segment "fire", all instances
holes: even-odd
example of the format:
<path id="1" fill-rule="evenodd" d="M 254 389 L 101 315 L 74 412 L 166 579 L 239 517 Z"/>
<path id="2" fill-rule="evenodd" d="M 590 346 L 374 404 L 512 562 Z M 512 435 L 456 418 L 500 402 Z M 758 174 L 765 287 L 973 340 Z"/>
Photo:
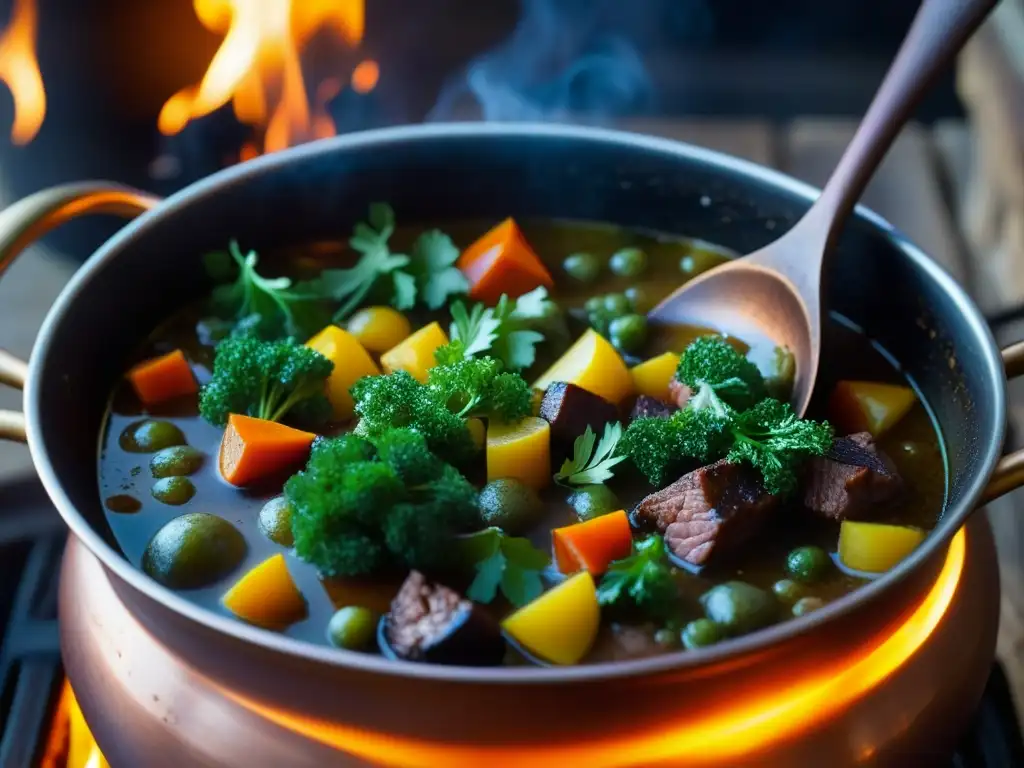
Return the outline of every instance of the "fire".
<path id="1" fill-rule="evenodd" d="M 225 35 L 201 82 L 177 92 L 164 104 L 158 119 L 158 129 L 165 135 L 175 135 L 193 120 L 213 112 L 231 101 L 236 119 L 263 132 L 262 147 L 252 144 L 243 148 L 243 158 L 274 151 L 308 140 L 336 134 L 336 128 L 326 106 L 341 90 L 344 84 L 335 78 L 326 79 L 313 90 L 312 105 L 303 75 L 299 53 L 318 31 L 329 30 L 354 49 L 363 39 L 365 20 L 364 0 L 194 0 L 196 15 L 208 30 Z M 375 61 L 362 61 L 353 73 L 351 87 L 361 94 L 374 88 L 380 73 Z"/>
<path id="2" fill-rule="evenodd" d="M 10 89 L 14 103 L 14 120 L 11 132 L 11 139 L 15 144 L 25 145 L 36 136 L 44 119 L 46 108 L 46 96 L 35 50 L 37 31 L 37 11 L 35 0 L 15 0 L 9 24 L 0 39 L 0 78 Z"/>

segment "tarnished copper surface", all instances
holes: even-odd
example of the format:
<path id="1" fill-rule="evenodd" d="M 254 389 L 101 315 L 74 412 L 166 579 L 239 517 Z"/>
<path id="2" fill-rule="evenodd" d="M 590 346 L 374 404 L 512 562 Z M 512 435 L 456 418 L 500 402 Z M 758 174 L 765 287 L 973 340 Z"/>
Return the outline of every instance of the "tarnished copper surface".
<path id="1" fill-rule="evenodd" d="M 547 698 L 563 698 L 570 686 L 498 687 L 489 712 L 474 710 L 475 693 L 441 685 L 420 687 L 412 680 L 352 679 L 336 688 L 339 713 L 354 701 L 364 717 L 359 725 L 340 717 L 333 721 L 302 707 L 305 691 L 314 690 L 317 671 L 280 663 L 251 663 L 250 674 L 279 695 L 277 702 L 258 701 L 210 673 L 206 649 L 196 644 L 188 661 L 174 654 L 127 611 L 99 562 L 72 538 L 64 559 L 60 598 L 62 645 L 67 672 L 89 725 L 111 766 L 296 766 L 391 765 L 395 766 L 550 765 L 585 756 L 588 766 L 708 765 L 796 766 L 906 765 L 908 757 L 949 751 L 981 693 L 994 652 L 998 607 L 998 582 L 993 542 L 985 519 L 977 516 L 954 541 L 933 586 L 924 595 L 893 593 L 909 601 L 884 634 L 868 627 L 857 637 L 816 636 L 819 647 L 844 650 L 829 662 L 825 653 L 810 661 L 800 642 L 739 669 L 735 664 L 684 678 L 674 675 L 612 679 L 578 692 L 627 722 L 631 706 L 669 690 L 677 707 L 658 722 L 632 723 L 632 730 L 589 727 L 591 712 L 587 707 L 565 708 L 548 729 L 549 741 L 478 743 L 482 718 L 517 729 L 515 721 L 534 721 L 528 707 L 544 710 Z M 857 678 L 844 684 L 865 689 L 837 709 L 815 699 L 845 668 Z M 411 720 L 447 720 L 462 737 L 433 740 L 407 737 Z M 901 648 L 915 649 L 888 671 L 889 656 Z M 725 699 L 728 704 L 715 722 L 706 715 Z M 694 731 L 698 718 L 720 731 Z M 570 743 L 556 741 L 560 731 L 577 733 Z M 703 750 L 691 750 L 687 740 L 706 744 Z M 928 627 L 928 611 L 942 611 Z M 891 641 L 902 633 L 912 645 Z"/>

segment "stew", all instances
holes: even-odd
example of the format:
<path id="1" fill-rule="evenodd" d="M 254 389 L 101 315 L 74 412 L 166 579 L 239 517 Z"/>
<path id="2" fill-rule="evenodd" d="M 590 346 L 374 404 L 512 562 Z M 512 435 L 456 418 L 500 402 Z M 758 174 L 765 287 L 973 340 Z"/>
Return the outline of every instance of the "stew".
<path id="1" fill-rule="evenodd" d="M 471 665 L 568 664 L 624 659 L 701 647 L 813 612 L 894 566 L 918 545 L 942 512 L 947 487 L 944 449 L 927 405 L 891 357 L 842 316 L 829 318 L 817 391 L 808 418 L 798 419 L 786 403 L 794 372 L 792 355 L 765 339 L 728 339 L 707 328 L 652 328 L 643 313 L 678 284 L 730 257 L 726 251 L 695 240 L 583 222 L 542 221 L 462 222 L 439 229 L 397 228 L 390 207 L 376 203 L 347 243 L 316 243 L 261 258 L 235 244 L 206 258 L 213 293 L 188 305 L 152 333 L 111 398 L 98 464 L 99 484 L 111 528 L 126 557 L 158 581 L 204 606 L 263 628 L 317 643 L 413 661 Z"/>

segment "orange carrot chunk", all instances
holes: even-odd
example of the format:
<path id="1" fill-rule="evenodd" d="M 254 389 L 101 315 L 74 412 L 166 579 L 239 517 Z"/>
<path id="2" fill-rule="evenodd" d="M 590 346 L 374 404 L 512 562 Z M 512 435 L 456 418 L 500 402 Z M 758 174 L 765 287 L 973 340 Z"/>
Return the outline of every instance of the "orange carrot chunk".
<path id="1" fill-rule="evenodd" d="M 138 397 L 144 405 L 151 405 L 180 396 L 194 394 L 198 391 L 198 386 L 188 362 L 180 349 L 176 349 L 168 354 L 142 362 L 131 368 L 127 375 Z"/>
<path id="2" fill-rule="evenodd" d="M 540 286 L 554 287 L 551 275 L 528 243 L 514 220 L 508 217 L 464 250 L 457 263 L 470 283 L 469 298 L 489 304 L 496 304 L 502 294 L 508 294 L 510 298 L 516 298 Z"/>
<path id="3" fill-rule="evenodd" d="M 629 556 L 632 550 L 632 534 L 628 517 L 623 509 L 587 521 L 553 530 L 553 548 L 558 570 L 565 575 L 586 569 L 591 575 L 599 575 L 605 572 L 611 562 Z"/>
<path id="4" fill-rule="evenodd" d="M 220 447 L 219 456 L 220 472 L 226 481 L 233 485 L 241 487 L 278 474 L 306 460 L 315 435 L 270 421 L 231 413 Z"/>

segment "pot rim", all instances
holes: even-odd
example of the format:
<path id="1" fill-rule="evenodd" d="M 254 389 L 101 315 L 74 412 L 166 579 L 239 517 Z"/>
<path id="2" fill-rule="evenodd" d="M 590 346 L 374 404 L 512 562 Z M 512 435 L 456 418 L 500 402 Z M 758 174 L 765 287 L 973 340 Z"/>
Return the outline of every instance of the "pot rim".
<path id="1" fill-rule="evenodd" d="M 821 190 L 760 164 L 682 142 L 613 129 L 555 124 L 468 122 L 412 125 L 355 132 L 294 147 L 219 171 L 180 190 L 115 233 L 78 269 L 48 312 L 31 355 L 24 399 L 29 449 L 43 485 L 73 534 L 101 561 L 105 569 L 134 590 L 208 630 L 275 652 L 315 663 L 373 673 L 446 682 L 482 684 L 542 684 L 592 681 L 694 668 L 747 654 L 804 634 L 852 612 L 904 581 L 943 549 L 974 508 L 1000 456 L 1005 428 L 1005 374 L 997 346 L 983 315 L 959 284 L 941 267 L 878 214 L 858 205 L 855 214 L 872 225 L 954 300 L 983 355 L 997 429 L 988 445 L 980 449 L 980 471 L 966 483 L 958 505 L 947 509 L 921 546 L 891 571 L 818 610 L 759 631 L 698 650 L 683 650 L 650 658 L 567 667 L 487 668 L 394 661 L 373 655 L 322 646 L 263 629 L 206 609 L 156 582 L 134 566 L 90 525 L 69 499 L 46 454 L 39 415 L 42 407 L 39 379 L 54 334 L 67 310 L 87 288 L 92 276 L 154 221 L 230 187 L 291 163 L 295 158 L 360 150 L 380 150 L 387 145 L 464 137 L 567 139 L 627 147 L 668 156 L 683 157 L 722 171 L 729 171 L 811 203 Z"/>

